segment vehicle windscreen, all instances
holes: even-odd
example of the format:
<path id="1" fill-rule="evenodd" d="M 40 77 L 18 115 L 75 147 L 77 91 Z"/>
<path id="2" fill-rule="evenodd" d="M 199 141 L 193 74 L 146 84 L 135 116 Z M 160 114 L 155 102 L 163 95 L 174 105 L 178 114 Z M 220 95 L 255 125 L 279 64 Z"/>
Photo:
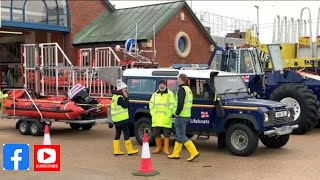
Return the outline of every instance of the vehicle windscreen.
<path id="1" fill-rule="evenodd" d="M 247 89 L 241 77 L 239 76 L 217 76 L 214 81 L 215 87 L 217 91 L 218 94 L 238 93 L 247 93 Z"/>

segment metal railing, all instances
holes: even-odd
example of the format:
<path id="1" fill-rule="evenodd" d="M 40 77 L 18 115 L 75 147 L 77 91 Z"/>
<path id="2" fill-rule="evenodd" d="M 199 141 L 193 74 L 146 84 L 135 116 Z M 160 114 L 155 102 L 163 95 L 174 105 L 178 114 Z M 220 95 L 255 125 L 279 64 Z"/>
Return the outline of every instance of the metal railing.
<path id="1" fill-rule="evenodd" d="M 22 45 L 22 60 L 24 76 L 24 87 L 27 89 L 33 89 L 41 95 L 53 95 L 58 96 L 66 94 L 70 88 L 76 84 L 82 84 L 89 88 L 90 92 L 90 95 L 97 96 L 102 96 L 111 94 L 111 86 L 109 83 L 105 82 L 100 79 L 100 69 L 106 67 L 119 66 L 120 60 L 111 47 L 98 48 L 94 49 L 81 49 L 79 52 L 79 58 L 78 62 L 79 66 L 74 66 L 66 55 L 57 43 L 44 43 L 42 44 L 26 44 Z"/>

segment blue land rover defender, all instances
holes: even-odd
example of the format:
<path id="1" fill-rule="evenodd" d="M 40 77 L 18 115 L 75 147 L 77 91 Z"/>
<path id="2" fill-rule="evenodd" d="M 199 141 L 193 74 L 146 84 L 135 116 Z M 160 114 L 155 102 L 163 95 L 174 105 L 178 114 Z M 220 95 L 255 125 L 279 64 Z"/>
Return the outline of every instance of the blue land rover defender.
<path id="1" fill-rule="evenodd" d="M 206 137 L 207 140 L 211 136 L 218 136 L 218 143 L 220 147 L 226 146 L 231 153 L 235 155 L 246 156 L 252 154 L 258 146 L 259 138 L 264 145 L 270 148 L 280 148 L 286 144 L 293 129 L 298 128 L 298 125 L 292 125 L 294 114 L 293 108 L 285 104 L 274 101 L 255 99 L 251 97 L 240 75 L 214 70 L 181 70 L 169 69 L 126 69 L 123 73 L 123 80 L 128 86 L 128 94 L 130 101 L 130 105 L 129 109 L 130 117 L 131 136 L 135 136 L 137 141 L 142 144 L 143 131 L 147 130 L 151 133 L 151 116 L 149 112 L 148 105 L 150 99 L 152 95 L 158 88 L 158 84 L 161 79 L 167 79 L 168 88 L 175 93 L 178 89 L 177 78 L 180 73 L 186 74 L 189 78 L 189 84 L 194 96 L 192 111 L 192 116 L 187 126 L 187 133 L 190 138 L 195 135 L 202 139 Z M 149 143 L 154 145 L 154 139 L 149 132 Z"/>

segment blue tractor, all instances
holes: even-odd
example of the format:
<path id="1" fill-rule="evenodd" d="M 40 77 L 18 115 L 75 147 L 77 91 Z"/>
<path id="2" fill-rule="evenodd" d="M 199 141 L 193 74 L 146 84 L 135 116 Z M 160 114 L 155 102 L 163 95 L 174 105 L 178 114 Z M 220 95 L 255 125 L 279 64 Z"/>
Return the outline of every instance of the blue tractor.
<path id="1" fill-rule="evenodd" d="M 281 53 L 281 46 L 277 44 L 272 44 L 268 46 L 270 56 L 263 60 L 259 57 L 258 49 L 254 48 L 234 48 L 226 49 L 219 47 L 215 49 L 208 64 L 210 69 L 214 69 L 241 74 L 248 87 L 250 90 L 251 94 L 257 98 L 279 101 L 293 106 L 295 113 L 294 117 L 295 123 L 300 126 L 292 132 L 298 134 L 303 134 L 309 131 L 316 126 L 319 116 L 319 103 L 318 99 L 320 99 L 320 77 L 312 74 L 290 69 L 284 69 L 282 64 Z M 268 63 L 272 63 L 273 69 L 269 70 L 264 67 L 268 67 Z"/>

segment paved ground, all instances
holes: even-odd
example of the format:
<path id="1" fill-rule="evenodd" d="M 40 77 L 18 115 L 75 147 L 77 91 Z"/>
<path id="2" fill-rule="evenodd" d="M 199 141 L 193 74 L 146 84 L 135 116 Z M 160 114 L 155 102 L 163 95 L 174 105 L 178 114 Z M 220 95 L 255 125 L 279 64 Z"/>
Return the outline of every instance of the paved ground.
<path id="1" fill-rule="evenodd" d="M 249 157 L 237 157 L 229 154 L 226 149 L 217 149 L 216 138 L 211 138 L 207 141 L 195 143 L 201 154 L 200 158 L 196 162 L 189 163 L 184 160 L 188 155 L 185 149 L 181 155 L 183 159 L 177 160 L 170 160 L 165 157 L 164 154 L 152 156 L 153 166 L 161 172 L 158 176 L 152 177 L 155 179 L 220 179 L 218 180 L 231 179 L 291 179 L 319 179 L 320 171 L 320 129 L 315 129 L 311 133 L 301 136 L 292 136 L 289 142 L 284 148 L 275 150 L 266 148 L 260 144 L 256 153 Z M 51 128 L 51 139 L 52 143 L 61 145 L 61 172 L 33 172 L 33 157 L 31 157 L 30 164 L 31 164 L 30 171 L 0 171 L 0 180 L 33 180 L 44 179 L 48 180 L 73 179 L 78 180 L 135 179 L 142 179 L 142 177 L 135 177 L 131 175 L 133 171 L 138 169 L 140 159 L 140 155 L 131 157 L 127 156 L 114 157 L 112 154 L 112 140 L 115 129 L 110 129 L 103 125 L 95 126 L 91 131 L 71 130 L 67 125 L 56 123 Z M 24 136 L 20 135 L 14 127 L 14 122 L 11 120 L 0 120 L 0 144 L 7 143 L 29 143 L 31 148 L 30 154 L 33 154 L 33 145 L 42 143 L 42 137 Z M 141 148 L 133 138 L 134 145 L 138 148 Z M 2 151 L 1 149 L 0 159 L 2 162 Z"/>

